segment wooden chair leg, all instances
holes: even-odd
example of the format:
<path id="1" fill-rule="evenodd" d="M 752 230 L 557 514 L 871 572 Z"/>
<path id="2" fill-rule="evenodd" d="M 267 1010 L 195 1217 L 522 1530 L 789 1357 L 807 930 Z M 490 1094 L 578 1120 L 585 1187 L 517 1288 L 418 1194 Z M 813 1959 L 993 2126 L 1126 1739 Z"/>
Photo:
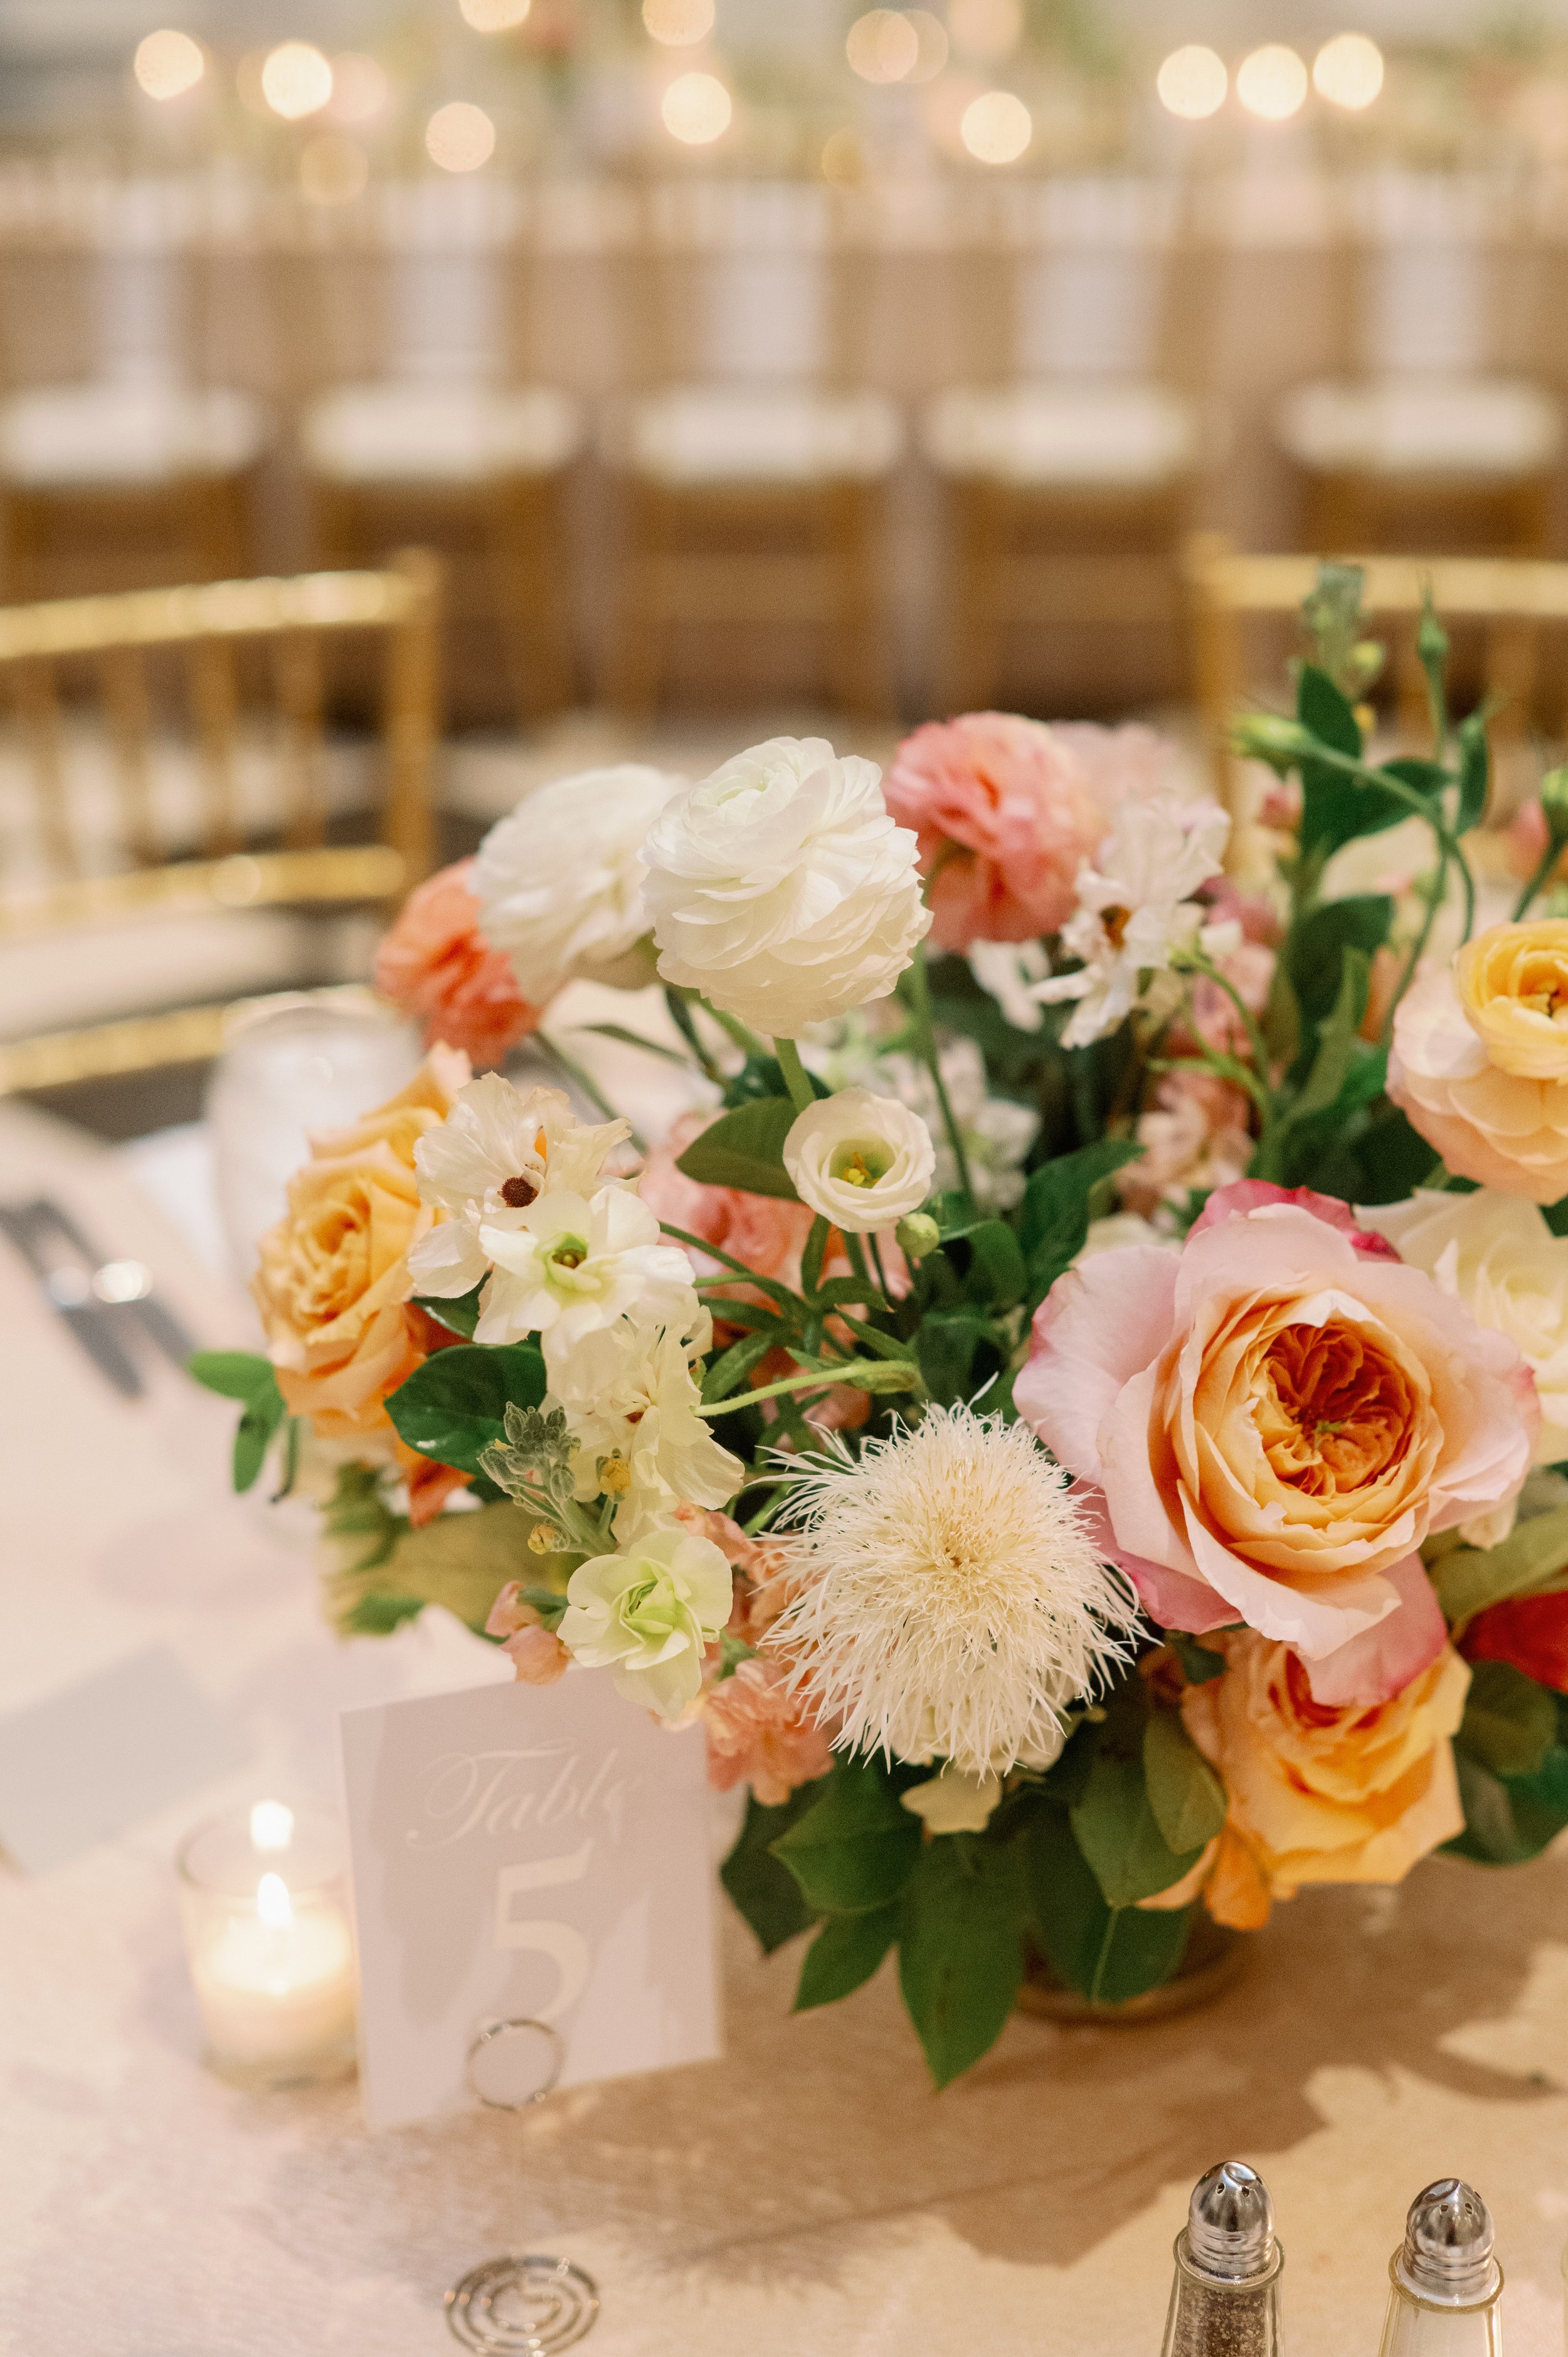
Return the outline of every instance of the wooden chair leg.
<path id="1" fill-rule="evenodd" d="M 948 640 L 946 659 L 940 668 L 945 685 L 945 708 L 950 713 L 987 708 L 994 698 L 999 665 L 998 559 L 1001 553 L 1002 518 L 998 496 L 988 484 L 971 482 L 952 486 L 950 506 L 951 550 L 945 620 Z"/>
<path id="2" fill-rule="evenodd" d="M 664 622 L 660 592 L 662 570 L 669 537 L 666 496 L 650 486 L 624 479 L 622 488 L 622 540 L 605 672 L 605 700 L 628 718 L 645 718 L 658 709 L 663 673 Z"/>
<path id="3" fill-rule="evenodd" d="M 828 651 L 828 676 L 835 702 L 843 711 L 868 720 L 886 720 L 895 710 L 884 591 L 883 542 L 884 503 L 879 489 L 863 484 L 836 487 L 824 502 L 823 524 L 835 587 Z"/>
<path id="4" fill-rule="evenodd" d="M 512 479 L 498 487 L 488 514 L 498 593 L 513 661 L 520 709 L 525 721 L 562 709 L 571 703 L 574 684 L 567 576 L 561 503 L 561 480 L 557 478 Z"/>
<path id="5" fill-rule="evenodd" d="M 231 476 L 199 480 L 188 486 L 184 501 L 186 532 L 198 577 L 211 580 L 241 578 L 254 569 L 250 559 L 248 481 L 243 477 Z"/>

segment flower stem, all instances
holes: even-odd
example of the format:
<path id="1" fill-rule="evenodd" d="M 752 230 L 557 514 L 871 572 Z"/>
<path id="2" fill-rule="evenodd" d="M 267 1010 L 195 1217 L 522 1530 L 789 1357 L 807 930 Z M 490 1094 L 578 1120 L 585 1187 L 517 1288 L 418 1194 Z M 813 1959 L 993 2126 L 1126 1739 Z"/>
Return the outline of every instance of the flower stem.
<path id="1" fill-rule="evenodd" d="M 1433 885 L 1424 919 L 1411 949 L 1381 1026 L 1381 1043 L 1386 1047 L 1392 1039 L 1394 1019 L 1400 1004 L 1413 979 L 1434 928 L 1438 913 L 1447 896 L 1449 854 L 1445 845 L 1440 845 L 1438 871 Z"/>
<path id="2" fill-rule="evenodd" d="M 872 1390 L 920 1390 L 924 1387 L 918 1368 L 915 1364 L 877 1359 L 807 1371 L 738 1395 L 702 1405 L 696 1412 L 710 1420 L 768 1399 L 814 1388 L 823 1391 L 842 1383 Z"/>
<path id="3" fill-rule="evenodd" d="M 929 1071 L 953 1157 L 961 1190 L 972 1209 L 977 1207 L 968 1158 L 940 1071 L 932 1015 L 925 943 L 923 940 L 916 945 L 909 968 L 911 1004 L 920 1054 Z"/>
<path id="4" fill-rule="evenodd" d="M 609 1121 L 621 1118 L 583 1065 L 564 1050 L 553 1038 L 540 1029 L 533 1036 L 592 1103 Z M 646 1150 L 646 1141 L 633 1125 L 628 1124 L 632 1143 L 640 1150 Z"/>
<path id="5" fill-rule="evenodd" d="M 1474 926 L 1476 898 L 1474 877 L 1457 837 L 1423 795 L 1399 779 L 1320 744 L 1315 746 L 1310 758 L 1315 764 L 1348 777 L 1356 782 L 1375 786 L 1407 806 L 1431 827 L 1441 849 L 1459 869 L 1465 896 L 1464 940 L 1468 940 Z"/>
<path id="6" fill-rule="evenodd" d="M 777 1036 L 774 1040 L 774 1049 L 792 1103 L 798 1114 L 808 1111 L 816 1101 L 810 1079 L 805 1071 L 795 1040 Z"/>
<path id="7" fill-rule="evenodd" d="M 699 1002 L 712 1018 L 742 1051 L 747 1058 L 765 1058 L 767 1053 L 767 1043 L 736 1017 L 714 1005 L 704 996 Z"/>
<path id="8" fill-rule="evenodd" d="M 1554 830 L 1550 833 L 1547 847 L 1514 907 L 1511 921 L 1518 922 L 1523 919 L 1531 903 L 1541 890 L 1563 855 L 1564 845 L 1563 840 Z"/>

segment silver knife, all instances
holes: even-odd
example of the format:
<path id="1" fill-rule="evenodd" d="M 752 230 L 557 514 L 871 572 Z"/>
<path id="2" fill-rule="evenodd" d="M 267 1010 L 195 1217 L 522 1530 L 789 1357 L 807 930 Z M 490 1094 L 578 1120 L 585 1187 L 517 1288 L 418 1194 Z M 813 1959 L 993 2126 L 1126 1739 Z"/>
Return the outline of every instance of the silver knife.
<path id="1" fill-rule="evenodd" d="M 143 1395 L 143 1380 L 111 1324 L 110 1313 L 102 1303 L 93 1298 L 90 1274 L 73 1265 L 53 1265 L 36 1236 L 35 1205 L 0 1205 L 0 1227 L 38 1277 L 44 1298 L 70 1329 L 98 1368 L 123 1395 L 131 1399 Z"/>
<path id="2" fill-rule="evenodd" d="M 27 1208 L 34 1217 L 35 1232 L 50 1227 L 72 1247 L 88 1274 L 92 1298 L 108 1311 L 137 1318 L 147 1337 L 183 1372 L 198 1345 L 175 1315 L 153 1295 L 153 1277 L 145 1264 L 134 1259 L 104 1260 L 64 1207 L 50 1199 L 38 1198 Z"/>

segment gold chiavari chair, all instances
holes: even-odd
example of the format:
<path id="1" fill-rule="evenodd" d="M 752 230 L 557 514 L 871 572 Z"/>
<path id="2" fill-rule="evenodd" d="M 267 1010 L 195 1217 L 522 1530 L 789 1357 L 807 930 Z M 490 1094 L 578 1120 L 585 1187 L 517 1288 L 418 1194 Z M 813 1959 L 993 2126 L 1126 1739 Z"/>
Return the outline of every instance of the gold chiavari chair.
<path id="1" fill-rule="evenodd" d="M 1496 700 L 1493 745 L 1505 758 L 1539 719 L 1549 735 L 1568 735 L 1568 714 L 1560 687 L 1552 709 L 1544 708 L 1549 683 L 1560 669 L 1563 632 L 1568 630 L 1568 563 L 1502 558 L 1374 554 L 1348 559 L 1363 570 L 1362 607 L 1370 630 L 1389 650 L 1388 673 L 1396 684 L 1399 723 L 1417 737 L 1424 724 L 1424 682 L 1414 646 L 1428 595 L 1445 630 L 1480 639 L 1479 692 Z M 1314 554 L 1244 554 L 1221 535 L 1202 533 L 1187 542 L 1184 561 L 1193 652 L 1193 689 L 1217 785 L 1232 816 L 1233 866 L 1241 863 L 1246 809 L 1244 766 L 1230 749 L 1229 733 L 1233 716 L 1260 679 L 1278 679 L 1278 662 L 1249 662 L 1248 626 L 1272 626 L 1276 646 L 1317 580 L 1321 560 Z M 1547 633 L 1559 633 L 1556 665 L 1545 662 Z"/>
<path id="2" fill-rule="evenodd" d="M 440 568 L 425 552 L 405 552 L 390 569 L 237 581 L 0 609 L 0 705 L 14 715 L 11 769 L 29 788 L 38 879 L 0 882 L 0 1096 L 203 1060 L 219 1051 L 226 1001 L 265 987 L 341 977 L 302 969 L 302 913 L 396 901 L 428 871 L 432 857 L 431 768 L 439 726 Z M 385 657 L 375 839 L 330 841 L 328 656 L 342 641 L 380 641 Z M 200 805 L 181 856 L 169 858 L 156 793 L 166 739 L 157 735 L 151 666 L 181 672 Z M 114 841 L 85 841 L 70 770 L 83 730 L 78 705 L 63 691 L 91 686 L 86 724 L 111 774 Z M 270 678 L 272 716 L 261 796 L 255 791 L 251 690 L 258 672 Z M 101 984 L 114 1018 L 56 1025 L 38 1018 L 62 997 L 70 1006 Z"/>

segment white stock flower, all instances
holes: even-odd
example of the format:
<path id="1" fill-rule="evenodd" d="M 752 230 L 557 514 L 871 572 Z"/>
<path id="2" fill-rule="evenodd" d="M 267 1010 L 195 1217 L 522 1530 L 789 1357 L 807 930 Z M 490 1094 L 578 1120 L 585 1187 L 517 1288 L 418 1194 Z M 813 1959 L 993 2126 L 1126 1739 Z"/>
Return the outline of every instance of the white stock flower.
<path id="1" fill-rule="evenodd" d="M 914 832 L 897 826 L 884 803 L 876 765 L 855 757 L 837 757 L 826 740 L 779 737 L 743 752 L 669 803 L 653 823 L 644 852 L 649 872 L 645 890 L 664 980 L 701 991 L 714 1004 L 762 1033 L 789 1038 L 889 992 L 931 921 L 923 901 Z"/>
<path id="2" fill-rule="evenodd" d="M 522 996 L 542 1006 L 566 980 L 577 977 L 635 986 L 650 979 L 645 959 L 634 954 L 650 927 L 643 898 L 643 842 L 660 810 L 689 780 L 644 764 L 624 763 L 587 770 L 542 785 L 488 833 L 478 853 L 473 877 L 485 939 L 510 954 Z"/>
<path id="3" fill-rule="evenodd" d="M 1048 977 L 1049 964 L 1040 941 L 994 942 L 978 940 L 972 943 L 966 956 L 973 977 L 996 1002 L 1008 1024 L 1023 1032 L 1037 1032 L 1043 1024 L 1042 1007 L 1035 985 Z"/>
<path id="4" fill-rule="evenodd" d="M 592 1189 L 610 1151 L 630 1134 L 625 1120 L 592 1126 L 577 1120 L 564 1092 L 538 1087 L 524 1093 L 493 1072 L 464 1086 L 445 1123 L 418 1138 L 413 1152 L 420 1199 L 447 1214 L 411 1253 L 409 1265 L 418 1290 L 437 1297 L 461 1297 L 486 1277 L 490 1262 L 479 1241 L 480 1225 L 511 1226 L 539 1196 L 553 1189 L 585 1194 Z"/>
<path id="5" fill-rule="evenodd" d="M 621 1695 L 670 1719 L 677 1717 L 701 1693 L 703 1652 L 721 1632 L 733 1609 L 734 1587 L 730 1564 L 717 1544 L 678 1523 L 650 1526 L 620 1552 L 588 1559 L 573 1572 L 567 1588 L 568 1606 L 556 1632 L 578 1663 L 589 1667 L 609 1667 Z"/>
<path id="6" fill-rule="evenodd" d="M 1409 1200 L 1356 1211 L 1357 1222 L 1385 1236 L 1406 1263 L 1424 1272 L 1466 1308 L 1477 1324 L 1501 1332 L 1516 1345 L 1532 1373 L 1542 1413 L 1533 1462 L 1549 1466 L 1568 1458 L 1568 1239 L 1554 1236 L 1538 1205 L 1485 1187 L 1471 1195 L 1420 1190 Z"/>
<path id="7" fill-rule="evenodd" d="M 798 1479 L 789 1494 L 805 1513 L 800 1534 L 777 1538 L 792 1596 L 767 1640 L 789 1663 L 792 1685 L 810 1698 L 822 1721 L 842 1720 L 835 1745 L 848 1752 L 876 1749 L 912 1764 L 944 1759 L 970 1776 L 1004 1775 L 1015 1764 L 1049 1765 L 1064 1741 L 1063 1713 L 1095 1688 L 1111 1664 L 1122 1661 L 1138 1613 L 1131 1590 L 1101 1561 L 1062 1471 L 1020 1424 L 1007 1425 L 961 1406 L 930 1410 L 918 1426 Z"/>
<path id="8" fill-rule="evenodd" d="M 783 1164 L 803 1203 L 843 1232 L 862 1233 L 886 1228 L 924 1203 L 930 1192 L 936 1157 L 931 1136 L 920 1117 L 897 1100 L 880 1097 L 863 1088 L 851 1088 L 817 1102 L 796 1118 L 784 1141 Z"/>
<path id="9" fill-rule="evenodd" d="M 708 1421 L 698 1412 L 701 1394 L 693 1366 L 712 1343 L 712 1319 L 692 1290 L 684 1310 L 655 1325 L 634 1314 L 588 1333 L 556 1360 L 548 1405 L 561 1406 L 579 1454 L 578 1496 L 589 1499 L 600 1492 L 599 1469 L 606 1461 L 619 1458 L 630 1477 L 627 1504 L 618 1511 L 617 1531 L 653 1506 L 665 1512 L 680 1502 L 716 1509 L 733 1497 L 746 1477 L 746 1467 L 715 1439 Z"/>
<path id="10" fill-rule="evenodd" d="M 479 1227 L 479 1244 L 493 1269 L 482 1294 L 476 1341 L 501 1345 L 537 1332 L 551 1375 L 582 1337 L 635 1309 L 650 1318 L 688 1315 L 692 1288 L 692 1265 L 681 1248 L 662 1243 L 658 1218 L 636 1194 L 612 1182 L 588 1199 L 572 1190 L 548 1190 L 504 1227 L 488 1221 Z"/>
<path id="11" fill-rule="evenodd" d="M 1198 946 L 1213 957 L 1237 947 L 1240 933 L 1234 922 L 1205 924 L 1206 910 L 1190 895 L 1219 871 L 1230 824 L 1229 814 L 1216 802 L 1187 804 L 1165 793 L 1142 802 L 1123 802 L 1099 856 L 1101 866 L 1080 869 L 1077 883 L 1079 908 L 1061 931 L 1062 948 L 1083 961 L 1082 971 L 1030 985 L 1042 1003 L 1079 1002 L 1061 1038 L 1067 1047 L 1085 1046 L 1113 1029 L 1138 1003 L 1145 974 L 1169 970 L 1176 955 Z"/>

